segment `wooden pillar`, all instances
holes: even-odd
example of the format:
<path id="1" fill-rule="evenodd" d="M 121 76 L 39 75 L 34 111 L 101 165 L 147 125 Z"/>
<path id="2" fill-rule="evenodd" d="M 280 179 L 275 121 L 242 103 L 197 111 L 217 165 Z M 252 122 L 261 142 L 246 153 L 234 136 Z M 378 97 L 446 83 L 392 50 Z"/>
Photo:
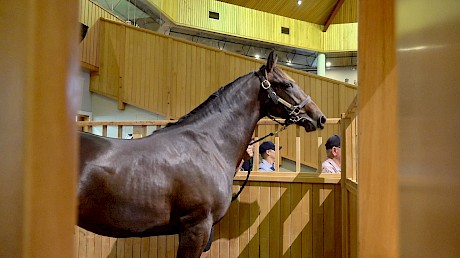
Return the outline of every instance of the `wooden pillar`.
<path id="1" fill-rule="evenodd" d="M 398 117 L 396 52 L 395 43 L 395 15 L 394 0 L 359 0 L 358 40 L 359 50 L 358 74 L 360 85 L 358 90 L 359 130 L 359 154 L 358 167 L 359 173 L 358 214 L 359 236 L 358 253 L 359 257 L 399 257 L 398 213 L 399 209 L 398 196 Z"/>
<path id="2" fill-rule="evenodd" d="M 0 61 L 0 77 L 2 81 L 0 100 L 3 109 L 0 118 L 0 144 L 1 148 L 0 161 L 0 229 L 0 257 L 73 257 L 73 238 L 76 209 L 75 191 L 76 187 L 77 151 L 76 130 L 76 109 L 79 104 L 78 67 L 78 42 L 79 38 L 78 9 L 78 0 L 60 1 L 42 0 L 44 1 L 4 1 L 0 2 L 1 18 L 0 26 L 2 57 Z"/>
<path id="3" fill-rule="evenodd" d="M 397 14 L 397 41 L 399 74 L 398 79 L 399 88 L 398 93 L 400 109 L 399 116 L 400 151 L 399 166 L 401 257 L 458 257 L 460 253 L 460 183 L 458 161 L 460 157 L 459 151 L 460 139 L 459 135 L 460 127 L 458 110 L 460 110 L 460 76 L 458 67 L 460 59 L 460 0 L 447 0 L 438 5 L 428 0 L 396 0 Z M 429 12 L 429 20 L 424 16 Z"/>

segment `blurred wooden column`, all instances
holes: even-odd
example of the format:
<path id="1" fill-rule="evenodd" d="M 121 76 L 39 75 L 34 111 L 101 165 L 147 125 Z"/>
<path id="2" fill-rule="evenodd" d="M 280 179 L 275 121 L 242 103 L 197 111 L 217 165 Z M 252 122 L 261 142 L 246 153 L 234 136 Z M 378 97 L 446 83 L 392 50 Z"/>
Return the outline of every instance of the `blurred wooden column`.
<path id="1" fill-rule="evenodd" d="M 358 43 L 359 47 L 358 78 L 360 85 L 358 93 L 359 127 L 358 165 L 359 177 L 358 208 L 358 257 L 399 257 L 399 240 L 398 165 L 398 97 L 397 72 L 395 38 L 395 5 L 393 0 L 359 0 Z"/>
<path id="2" fill-rule="evenodd" d="M 74 224 L 76 217 L 76 188 L 77 148 L 75 118 L 80 96 L 78 80 L 78 48 L 79 32 L 78 15 L 79 5 L 77 0 L 65 1 L 41 0 L 43 1 L 0 1 L 0 25 L 2 57 L 0 61 L 0 77 L 2 81 L 0 100 L 3 109 L 0 118 L 0 144 L 1 148 L 0 159 L 0 229 L 0 257 L 70 257 L 74 256 L 73 245 Z"/>

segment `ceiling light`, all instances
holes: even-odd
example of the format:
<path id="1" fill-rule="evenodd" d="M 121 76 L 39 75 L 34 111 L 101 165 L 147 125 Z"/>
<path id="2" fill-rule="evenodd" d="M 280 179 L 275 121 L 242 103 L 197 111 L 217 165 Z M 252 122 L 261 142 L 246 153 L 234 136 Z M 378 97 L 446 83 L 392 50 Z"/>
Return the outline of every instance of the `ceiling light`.
<path id="1" fill-rule="evenodd" d="M 297 3 L 299 5 L 303 4 L 302 3 L 302 0 L 298 0 Z"/>
<path id="2" fill-rule="evenodd" d="M 331 66 L 331 62 L 326 62 L 326 67 L 330 67 Z"/>
<path id="3" fill-rule="evenodd" d="M 259 59 L 260 57 L 257 53 L 255 56 L 256 59 Z"/>

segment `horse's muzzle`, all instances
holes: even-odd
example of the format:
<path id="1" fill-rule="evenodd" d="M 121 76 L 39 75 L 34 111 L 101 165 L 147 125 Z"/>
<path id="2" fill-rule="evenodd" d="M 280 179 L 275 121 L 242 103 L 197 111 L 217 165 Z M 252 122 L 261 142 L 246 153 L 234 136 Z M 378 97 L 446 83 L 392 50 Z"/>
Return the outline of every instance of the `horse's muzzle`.
<path id="1" fill-rule="evenodd" d="M 323 115 L 321 115 L 318 119 L 317 124 L 317 128 L 324 129 L 324 128 L 326 121 L 326 117 Z"/>

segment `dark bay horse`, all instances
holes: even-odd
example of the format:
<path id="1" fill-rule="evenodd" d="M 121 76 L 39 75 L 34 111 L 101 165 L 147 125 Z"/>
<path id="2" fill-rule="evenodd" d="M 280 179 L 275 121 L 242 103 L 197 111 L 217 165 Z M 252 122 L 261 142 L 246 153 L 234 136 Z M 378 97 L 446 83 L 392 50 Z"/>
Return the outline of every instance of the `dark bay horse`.
<path id="1" fill-rule="evenodd" d="M 317 106 L 288 75 L 275 66 L 277 58 L 273 51 L 268 58 L 267 64 L 262 66 L 259 70 L 243 76 L 223 87 L 209 97 L 205 102 L 173 124 L 167 126 L 142 139 L 129 140 L 113 139 L 80 132 L 80 176 L 78 188 L 79 206 L 78 226 L 98 234 L 117 238 L 136 237 L 145 237 L 157 235 L 179 234 L 179 244 L 177 257 L 200 257 L 213 225 L 225 215 L 231 202 L 233 178 L 259 119 L 267 115 L 284 118 L 288 121 L 304 127 L 307 132 L 323 128 L 326 118 Z"/>

